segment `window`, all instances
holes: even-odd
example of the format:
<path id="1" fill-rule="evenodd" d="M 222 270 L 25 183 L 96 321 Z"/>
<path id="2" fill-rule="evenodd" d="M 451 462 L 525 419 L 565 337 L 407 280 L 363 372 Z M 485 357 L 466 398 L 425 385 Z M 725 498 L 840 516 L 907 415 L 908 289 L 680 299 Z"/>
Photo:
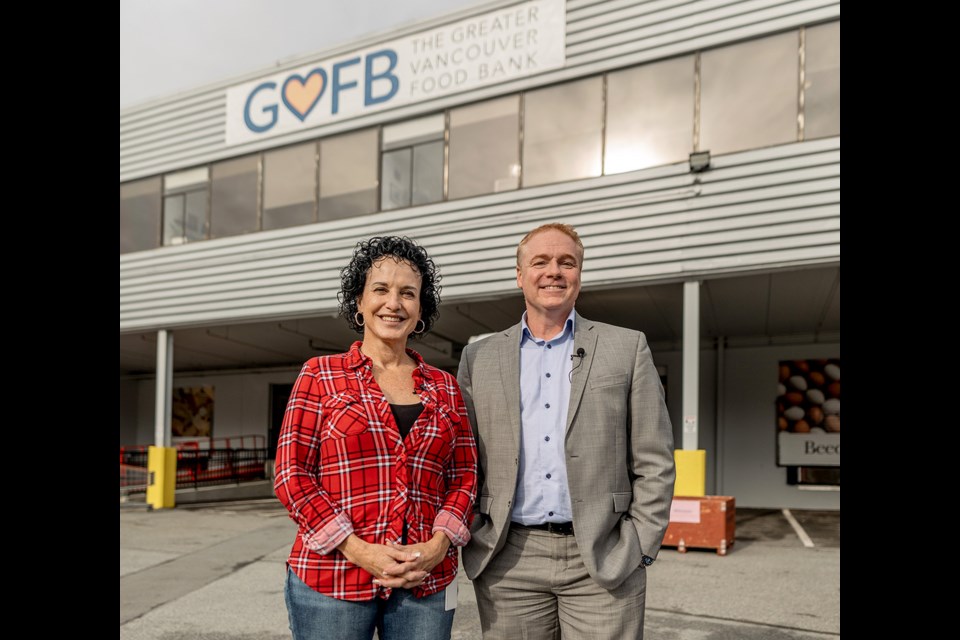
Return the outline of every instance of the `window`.
<path id="1" fill-rule="evenodd" d="M 120 254 L 156 248 L 159 244 L 161 215 L 161 178 L 156 177 L 127 183 L 120 185 Z"/>
<path id="2" fill-rule="evenodd" d="M 607 113 L 604 169 L 607 175 L 673 163 L 686 160 L 693 148 L 694 94 L 694 56 L 684 57 L 640 66 L 608 74 L 607 81 Z"/>
<path id="3" fill-rule="evenodd" d="M 515 95 L 450 110 L 448 198 L 453 199 L 517 189 L 519 185 L 520 168 L 519 149 L 519 96 Z"/>
<path id="4" fill-rule="evenodd" d="M 164 175 L 163 228 L 163 245 L 174 245 L 207 238 L 208 226 L 209 171 L 207 166 Z"/>
<path id="5" fill-rule="evenodd" d="M 409 147 L 384 153 L 382 158 L 383 170 L 382 168 L 383 186 L 381 194 L 381 210 L 388 210 L 406 206 L 411 203 L 412 158 Z"/>
<path id="6" fill-rule="evenodd" d="M 603 116 L 602 91 L 602 77 L 598 76 L 544 89 L 525 94 L 522 185 L 526 187 L 597 176 L 601 173 L 601 135 Z"/>
<path id="7" fill-rule="evenodd" d="M 840 22 L 834 22 L 805 29 L 805 71 L 804 94 L 804 139 L 840 135 Z"/>
<path id="8" fill-rule="evenodd" d="M 810 467 L 790 466 L 786 468 L 787 470 L 787 483 L 790 485 L 802 485 L 829 486 L 840 486 L 840 467 Z"/>
<path id="9" fill-rule="evenodd" d="M 444 114 L 437 114 L 431 116 L 384 127 L 382 142 L 382 170 L 383 188 L 381 194 L 381 210 L 388 210 L 396 208 L 441 201 L 443 197 Z"/>
<path id="10" fill-rule="evenodd" d="M 311 223 L 316 220 L 315 206 L 317 173 L 316 162 L 316 143 L 312 142 L 264 153 L 263 198 L 263 209 L 262 226 L 264 230 L 282 228 Z"/>
<path id="11" fill-rule="evenodd" d="M 701 130 L 698 150 L 708 150 L 715 154 L 758 148 L 797 140 L 798 68 L 798 35 L 795 31 L 704 52 L 701 57 Z"/>
<path id="12" fill-rule="evenodd" d="M 212 164 L 211 172 L 211 238 L 227 237 L 244 234 L 258 230 L 258 186 L 259 156 L 255 155 Z"/>
<path id="13" fill-rule="evenodd" d="M 320 140 L 320 188 L 319 217 L 320 221 L 333 220 L 375 212 L 377 207 L 378 131 L 373 128 Z"/>

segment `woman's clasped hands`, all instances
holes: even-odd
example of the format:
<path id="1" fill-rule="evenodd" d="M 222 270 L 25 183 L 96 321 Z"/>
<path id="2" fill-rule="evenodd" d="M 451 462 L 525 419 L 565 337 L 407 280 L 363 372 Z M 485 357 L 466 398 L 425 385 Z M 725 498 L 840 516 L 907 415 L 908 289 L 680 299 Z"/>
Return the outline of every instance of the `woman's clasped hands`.
<path id="1" fill-rule="evenodd" d="M 348 560 L 364 569 L 374 577 L 373 582 L 384 587 L 409 589 L 420 585 L 433 568 L 442 561 L 450 544 L 449 538 L 438 531 L 430 541 L 409 545 L 391 544 L 385 545 L 365 542 L 353 533 L 338 547 Z"/>

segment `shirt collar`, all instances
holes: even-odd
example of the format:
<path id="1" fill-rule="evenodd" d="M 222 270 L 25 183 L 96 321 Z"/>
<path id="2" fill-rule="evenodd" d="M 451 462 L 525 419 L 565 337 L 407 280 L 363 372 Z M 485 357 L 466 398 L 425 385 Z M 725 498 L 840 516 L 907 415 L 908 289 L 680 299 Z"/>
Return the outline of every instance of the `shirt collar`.
<path id="1" fill-rule="evenodd" d="M 361 347 L 363 343 L 358 340 L 352 344 L 346 355 L 347 361 L 347 367 L 351 369 L 356 369 L 362 366 L 368 366 L 372 363 L 371 359 L 362 352 Z M 412 357 L 417 364 L 417 368 L 421 375 L 424 365 L 424 361 L 421 355 L 412 349 L 406 347 L 405 352 Z"/>
<path id="2" fill-rule="evenodd" d="M 565 322 L 563 331 L 559 335 L 555 336 L 548 340 L 544 340 L 544 342 L 550 342 L 572 336 L 575 330 L 575 324 L 576 310 L 572 309 Z M 527 324 L 527 312 L 524 310 L 521 320 L 521 344 L 528 339 L 536 342 L 538 339 L 534 337 Z"/>

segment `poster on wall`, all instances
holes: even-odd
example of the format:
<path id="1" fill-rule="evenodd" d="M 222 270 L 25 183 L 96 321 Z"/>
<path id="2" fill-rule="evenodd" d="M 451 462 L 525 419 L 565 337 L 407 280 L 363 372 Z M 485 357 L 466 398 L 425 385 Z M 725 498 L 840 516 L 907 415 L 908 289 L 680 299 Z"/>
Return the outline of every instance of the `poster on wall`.
<path id="1" fill-rule="evenodd" d="M 207 438 L 212 436 L 212 430 L 214 403 L 214 386 L 208 386 L 175 388 L 173 392 L 172 409 L 172 437 L 200 437 Z"/>
<path id="2" fill-rule="evenodd" d="M 811 359 L 780 361 L 776 403 L 776 419 L 778 438 L 778 465 L 783 466 L 840 466 L 840 359 Z"/>

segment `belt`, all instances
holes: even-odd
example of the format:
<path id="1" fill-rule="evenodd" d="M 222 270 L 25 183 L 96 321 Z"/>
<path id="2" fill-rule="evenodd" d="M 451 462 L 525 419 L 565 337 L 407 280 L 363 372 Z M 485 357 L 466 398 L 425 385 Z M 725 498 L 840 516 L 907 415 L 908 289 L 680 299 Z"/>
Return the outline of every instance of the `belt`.
<path id="1" fill-rule="evenodd" d="M 563 535 L 574 535 L 573 524 L 572 522 L 555 523 L 549 522 L 540 524 L 526 525 L 515 522 L 511 522 L 511 526 L 521 528 L 547 531 L 551 533 Z"/>

